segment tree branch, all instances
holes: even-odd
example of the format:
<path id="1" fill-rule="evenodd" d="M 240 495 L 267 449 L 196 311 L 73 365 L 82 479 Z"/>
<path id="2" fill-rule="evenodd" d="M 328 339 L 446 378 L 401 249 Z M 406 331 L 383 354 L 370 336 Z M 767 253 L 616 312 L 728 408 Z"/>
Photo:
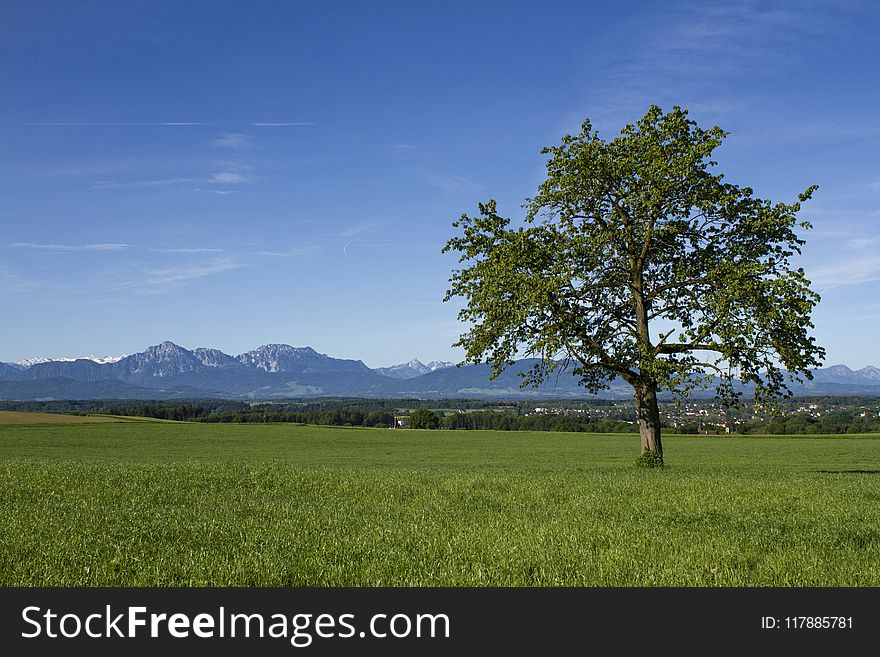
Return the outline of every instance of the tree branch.
<path id="1" fill-rule="evenodd" d="M 693 350 L 704 351 L 711 351 L 719 353 L 723 353 L 722 346 L 715 343 L 707 343 L 703 344 L 697 343 L 669 343 L 658 345 L 655 349 L 655 354 L 673 354 L 682 353 Z"/>

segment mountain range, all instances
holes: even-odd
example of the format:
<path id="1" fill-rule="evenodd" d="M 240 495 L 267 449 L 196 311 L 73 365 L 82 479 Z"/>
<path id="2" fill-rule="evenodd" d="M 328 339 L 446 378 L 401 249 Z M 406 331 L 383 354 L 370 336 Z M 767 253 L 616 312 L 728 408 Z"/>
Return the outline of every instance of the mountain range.
<path id="1" fill-rule="evenodd" d="M 309 348 L 272 343 L 233 357 L 217 349 L 202 347 L 190 350 L 168 341 L 129 356 L 51 360 L 38 358 L 18 363 L 0 363 L 0 400 L 105 399 L 187 399 L 213 397 L 262 400 L 317 397 L 513 398 L 517 397 L 582 398 L 588 395 L 572 374 L 563 372 L 538 388 L 521 388 L 518 372 L 527 370 L 536 362 L 533 358 L 521 360 L 491 381 L 489 366 L 484 364 L 459 366 L 435 360 L 426 365 L 417 360 L 384 368 L 370 369 L 361 360 L 337 359 Z M 880 369 L 870 366 L 854 371 L 842 364 L 814 371 L 814 380 L 792 388 L 796 395 L 880 395 Z M 609 398 L 631 398 L 630 386 L 617 380 L 598 396 Z"/>
<path id="2" fill-rule="evenodd" d="M 406 363 L 395 365 L 389 367 L 377 368 L 373 370 L 385 376 L 400 379 L 409 379 L 441 369 L 455 366 L 453 362 L 439 361 L 432 361 L 426 365 L 422 363 L 416 358 Z"/>

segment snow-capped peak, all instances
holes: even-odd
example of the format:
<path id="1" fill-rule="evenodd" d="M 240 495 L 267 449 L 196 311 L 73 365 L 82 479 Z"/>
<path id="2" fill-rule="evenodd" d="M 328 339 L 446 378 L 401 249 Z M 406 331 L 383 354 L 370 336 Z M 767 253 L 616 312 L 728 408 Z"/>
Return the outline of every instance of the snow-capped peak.
<path id="1" fill-rule="evenodd" d="M 880 370 L 879 368 L 869 365 L 865 367 L 854 372 L 857 375 L 862 378 L 871 379 L 880 379 Z"/>
<path id="2" fill-rule="evenodd" d="M 382 368 L 376 368 L 375 371 L 385 376 L 401 379 L 409 379 L 441 369 L 453 366 L 453 363 L 441 361 L 432 361 L 426 365 L 415 358 L 406 363 L 391 366 Z"/>
<path id="3" fill-rule="evenodd" d="M 119 361 L 128 356 L 128 354 L 123 354 L 118 356 L 114 356 L 110 355 L 98 358 L 93 355 L 87 356 L 83 358 L 90 360 L 99 364 L 105 364 L 114 363 Z"/>
<path id="4" fill-rule="evenodd" d="M 105 364 L 114 363 L 126 357 L 127 355 L 114 356 L 110 355 L 102 357 L 98 357 L 92 354 L 78 357 L 71 357 L 61 356 L 63 357 L 50 358 L 39 356 L 21 360 L 16 363 L 26 369 L 35 365 L 52 362 L 73 362 L 77 360 L 88 360 L 100 364 Z"/>
<path id="5" fill-rule="evenodd" d="M 27 359 L 23 359 L 17 362 L 17 364 L 25 368 L 31 367 L 34 365 L 40 364 L 48 362 L 52 362 L 57 359 L 52 359 L 38 356 Z"/>

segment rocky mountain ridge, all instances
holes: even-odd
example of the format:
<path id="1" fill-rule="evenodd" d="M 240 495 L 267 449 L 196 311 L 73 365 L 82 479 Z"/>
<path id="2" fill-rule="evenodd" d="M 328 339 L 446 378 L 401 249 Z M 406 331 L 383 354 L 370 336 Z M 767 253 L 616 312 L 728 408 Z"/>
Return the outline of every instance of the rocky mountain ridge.
<path id="1" fill-rule="evenodd" d="M 523 388 L 517 372 L 528 370 L 536 361 L 523 359 L 492 381 L 488 364 L 457 366 L 447 362 L 433 361 L 426 365 L 417 359 L 385 368 L 370 369 L 360 360 L 334 358 L 308 347 L 295 347 L 285 344 L 268 344 L 236 356 L 208 347 L 188 349 L 166 340 L 141 352 L 117 359 L 44 360 L 28 367 L 0 362 L 0 399 L 75 399 L 120 398 L 155 399 L 213 397 L 268 400 L 313 397 L 409 397 L 428 398 L 451 397 L 493 398 L 537 397 L 580 398 L 588 395 L 572 374 L 563 373 L 537 388 Z M 855 371 L 842 364 L 814 371 L 814 380 L 792 387 L 794 393 L 801 395 L 880 395 L 880 369 L 870 366 Z M 631 397 L 632 390 L 624 382 L 616 381 L 599 396 L 615 398 Z"/>

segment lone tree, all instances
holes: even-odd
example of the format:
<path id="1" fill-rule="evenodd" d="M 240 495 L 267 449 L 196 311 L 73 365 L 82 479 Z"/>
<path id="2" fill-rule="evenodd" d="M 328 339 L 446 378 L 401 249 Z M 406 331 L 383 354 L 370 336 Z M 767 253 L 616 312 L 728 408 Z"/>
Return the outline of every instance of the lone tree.
<path id="1" fill-rule="evenodd" d="M 755 402 L 769 402 L 780 395 L 791 396 L 785 382 L 811 378 L 810 368 L 820 364 L 825 352 L 808 334 L 811 311 L 819 300 L 802 270 L 789 264 L 804 242 L 794 230 L 811 226 L 795 216 L 817 186 L 808 187 L 792 205 L 755 198 L 752 189 L 727 183 L 713 168 L 712 153 L 728 134 L 719 128 L 700 129 L 679 106 L 667 113 L 652 105 L 645 116 L 606 143 L 586 120 L 579 135 L 564 137 L 560 146 L 545 148 L 547 177 L 534 198 L 528 199 L 525 225 L 514 228 L 498 214 L 495 200 L 479 205 L 479 216 L 464 215 L 452 225 L 461 231 L 442 250 L 460 252 L 461 269 L 453 270 L 445 300 L 458 296 L 467 300 L 458 317 L 471 325 L 455 345 L 464 347 L 469 362 L 491 361 L 493 379 L 520 356 L 541 358 L 523 377 L 523 385 L 541 383 L 558 366 L 569 366 L 590 392 L 598 392 L 617 376 L 634 387 L 643 465 L 663 465 L 658 390 L 687 396 L 695 387 L 715 383 L 719 399 L 733 404 L 740 392 L 732 385 L 736 379 L 754 386 Z"/>
<path id="2" fill-rule="evenodd" d="M 428 408 L 416 408 L 409 417 L 409 427 L 415 429 L 438 429 L 440 425 L 440 419 L 438 415 Z"/>

